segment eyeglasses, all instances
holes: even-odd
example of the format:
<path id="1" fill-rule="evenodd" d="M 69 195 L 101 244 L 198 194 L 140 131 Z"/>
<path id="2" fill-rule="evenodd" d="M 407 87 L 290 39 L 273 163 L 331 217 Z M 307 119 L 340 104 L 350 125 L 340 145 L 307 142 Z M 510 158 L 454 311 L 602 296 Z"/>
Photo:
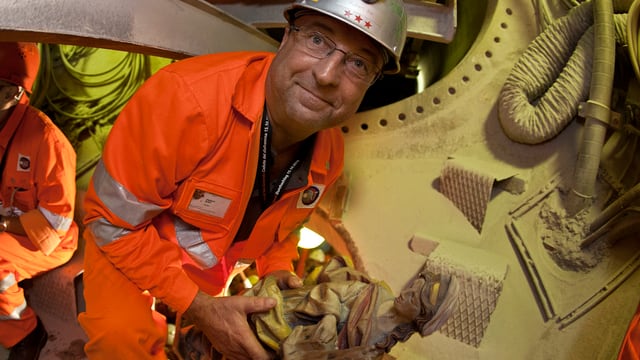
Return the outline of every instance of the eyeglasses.
<path id="1" fill-rule="evenodd" d="M 347 75 L 352 79 L 370 84 L 376 81 L 381 74 L 380 69 L 369 60 L 359 55 L 339 49 L 334 41 L 327 36 L 317 31 L 306 31 L 300 27 L 291 25 L 290 28 L 295 34 L 297 39 L 302 41 L 305 46 L 303 48 L 306 54 L 318 59 L 324 59 L 331 55 L 336 50 L 344 53 L 344 62 Z"/>

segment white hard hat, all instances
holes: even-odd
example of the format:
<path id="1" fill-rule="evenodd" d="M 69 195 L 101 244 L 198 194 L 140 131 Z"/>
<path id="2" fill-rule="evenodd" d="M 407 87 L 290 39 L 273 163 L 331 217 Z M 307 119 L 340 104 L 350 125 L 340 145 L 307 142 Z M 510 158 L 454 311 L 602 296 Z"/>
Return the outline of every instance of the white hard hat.
<path id="1" fill-rule="evenodd" d="M 361 31 L 383 46 L 389 55 L 389 59 L 382 68 L 385 73 L 396 73 L 400 71 L 400 66 L 399 62 L 406 39 L 407 27 L 407 18 L 403 0 L 297 0 L 285 10 L 284 16 L 291 24 L 295 19 L 295 13 L 302 9 L 310 9 L 335 18 Z"/>

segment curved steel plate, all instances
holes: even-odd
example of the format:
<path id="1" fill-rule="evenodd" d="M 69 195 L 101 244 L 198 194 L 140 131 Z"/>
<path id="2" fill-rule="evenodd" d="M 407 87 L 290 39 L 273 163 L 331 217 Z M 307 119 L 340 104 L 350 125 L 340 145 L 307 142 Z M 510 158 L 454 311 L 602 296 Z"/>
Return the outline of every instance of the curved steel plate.
<path id="1" fill-rule="evenodd" d="M 0 40 L 9 41 L 18 40 L 67 44 L 108 48 L 174 58 L 178 58 L 207 53 L 241 50 L 255 50 L 276 51 L 278 43 L 267 35 L 222 13 L 203 1 L 197 0 L 180 1 L 175 0 L 22 0 L 20 1 L 0 1 L 0 13 L 6 14 L 0 18 Z"/>

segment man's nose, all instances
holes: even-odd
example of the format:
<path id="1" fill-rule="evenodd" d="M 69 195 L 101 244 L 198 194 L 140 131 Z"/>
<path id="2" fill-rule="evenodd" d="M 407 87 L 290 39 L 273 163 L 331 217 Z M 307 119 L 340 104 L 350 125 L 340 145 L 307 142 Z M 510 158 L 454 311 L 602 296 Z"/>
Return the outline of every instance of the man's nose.
<path id="1" fill-rule="evenodd" d="M 323 59 L 320 59 L 316 64 L 314 68 L 314 73 L 317 80 L 321 85 L 337 85 L 344 74 L 343 70 L 345 53 L 339 49 L 334 49 L 328 56 Z"/>

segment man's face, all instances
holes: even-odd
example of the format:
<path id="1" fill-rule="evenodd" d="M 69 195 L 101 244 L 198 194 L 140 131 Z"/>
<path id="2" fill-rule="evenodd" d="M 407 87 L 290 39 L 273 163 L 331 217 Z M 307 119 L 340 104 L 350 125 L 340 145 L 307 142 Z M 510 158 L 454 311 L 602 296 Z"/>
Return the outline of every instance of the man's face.
<path id="1" fill-rule="evenodd" d="M 312 14 L 302 16 L 295 21 L 295 26 L 298 30 L 287 29 L 279 50 L 273 62 L 267 83 L 267 101 L 274 128 L 297 141 L 305 138 L 319 130 L 337 126 L 355 114 L 372 79 L 359 79 L 354 69 L 359 69 L 362 63 L 357 59 L 365 59 L 376 72 L 382 67 L 382 52 L 373 40 L 358 30 L 328 16 Z M 325 57 L 314 56 L 308 46 L 323 46 L 327 43 L 331 44 L 327 48 L 337 47 Z"/>

